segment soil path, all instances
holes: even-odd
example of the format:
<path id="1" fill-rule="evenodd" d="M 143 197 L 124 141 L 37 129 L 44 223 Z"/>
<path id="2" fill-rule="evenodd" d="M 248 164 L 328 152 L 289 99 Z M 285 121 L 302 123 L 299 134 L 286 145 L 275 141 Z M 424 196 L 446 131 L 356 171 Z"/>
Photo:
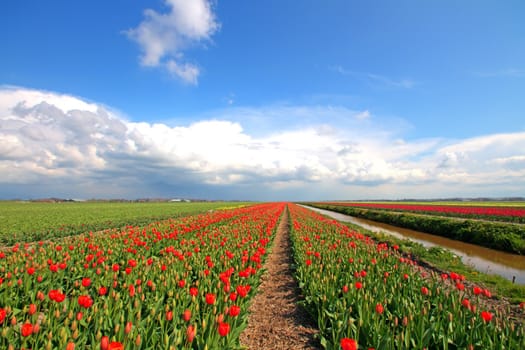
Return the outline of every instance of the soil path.
<path id="1" fill-rule="evenodd" d="M 250 306 L 250 314 L 247 327 L 241 335 L 241 344 L 252 350 L 260 350 L 270 349 L 274 350 L 305 349 L 317 350 L 322 348 L 313 337 L 318 331 L 307 312 L 297 305 L 300 293 L 291 268 L 292 258 L 289 235 L 289 216 L 288 209 L 285 210 L 279 225 L 273 245 L 272 251 L 268 257 L 264 266 L 266 271 L 262 278 L 262 282 Z"/>

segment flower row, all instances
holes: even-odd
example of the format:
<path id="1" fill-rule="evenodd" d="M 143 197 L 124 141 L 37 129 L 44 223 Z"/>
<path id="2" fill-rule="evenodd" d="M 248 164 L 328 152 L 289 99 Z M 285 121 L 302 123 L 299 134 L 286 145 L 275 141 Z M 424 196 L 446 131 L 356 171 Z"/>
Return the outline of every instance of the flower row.
<path id="1" fill-rule="evenodd" d="M 292 237 L 298 277 L 305 297 L 304 304 L 318 323 L 322 345 L 327 349 L 355 349 L 358 345 L 362 348 L 386 349 L 415 348 L 421 349 L 494 348 L 516 349 L 525 347 L 525 333 L 522 325 L 513 323 L 504 318 L 508 311 L 490 306 L 491 291 L 478 287 L 469 287 L 463 276 L 455 273 L 440 274 L 424 269 L 411 259 L 402 255 L 395 246 L 391 247 L 384 243 L 379 243 L 345 225 L 296 205 L 290 207 L 292 226 Z"/>
<path id="2" fill-rule="evenodd" d="M 67 238 L 58 241 L 16 245 L 0 256 L 0 348 L 13 349 L 185 349 L 239 348 L 239 335 L 246 323 L 248 302 L 258 284 L 262 264 L 285 204 L 273 203 L 221 211 L 149 224 L 143 227 L 128 226 L 123 230 L 112 230 Z"/>

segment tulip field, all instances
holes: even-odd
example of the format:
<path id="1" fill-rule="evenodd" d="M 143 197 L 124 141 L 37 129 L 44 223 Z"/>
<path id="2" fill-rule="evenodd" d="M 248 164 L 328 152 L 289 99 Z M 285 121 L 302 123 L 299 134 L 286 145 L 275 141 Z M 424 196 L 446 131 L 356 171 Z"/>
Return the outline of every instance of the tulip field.
<path id="1" fill-rule="evenodd" d="M 0 245 L 13 245 L 17 243 L 50 239 L 77 234 L 81 232 L 103 230 L 109 228 L 118 228 L 128 225 L 144 225 L 151 222 L 177 217 L 195 214 L 209 210 L 214 210 L 236 206 L 242 206 L 244 203 L 212 202 L 175 203 L 165 202 L 136 203 L 132 202 L 68 202 L 46 203 L 15 201 L 0 201 Z"/>
<path id="2" fill-rule="evenodd" d="M 490 291 L 477 286 L 468 287 L 464 277 L 453 272 L 441 274 L 429 273 L 417 266 L 415 262 L 399 253 L 397 247 L 375 242 L 368 237 L 352 230 L 342 224 L 301 207 L 290 206 L 292 226 L 292 239 L 299 283 L 305 296 L 304 304 L 317 322 L 323 347 L 329 349 L 367 349 L 525 349 L 525 334 L 523 322 L 512 323 L 506 316 L 507 310 L 491 307 L 487 301 L 492 296 Z"/>
<path id="3" fill-rule="evenodd" d="M 525 203 L 519 202 L 517 206 L 510 206 L 507 204 L 493 204 L 487 203 L 483 205 L 466 205 L 450 204 L 428 203 L 430 204 L 394 202 L 390 203 L 360 202 L 340 202 L 328 203 L 323 204 L 331 205 L 348 206 L 362 208 L 391 210 L 396 211 L 426 214 L 479 219 L 512 222 L 525 223 Z"/>
<path id="4" fill-rule="evenodd" d="M 345 225 L 293 204 L 265 203 L 156 221 L 143 225 L 131 225 L 47 240 L 20 243 L 0 248 L 0 349 L 94 349 L 98 350 L 123 349 L 242 349 L 239 338 L 248 321 L 248 307 L 259 286 L 265 260 L 270 252 L 279 221 L 286 209 L 290 215 L 290 234 L 296 277 L 304 297 L 303 304 L 318 325 L 320 345 L 325 349 L 525 349 L 524 310 L 519 310 L 518 321 L 504 317 L 508 311 L 489 302 L 491 291 L 470 284 L 454 272 L 443 274 L 428 273 L 393 247 L 377 242 Z"/>
<path id="5" fill-rule="evenodd" d="M 0 252 L 0 349 L 233 349 L 239 347 L 238 338 L 246 322 L 247 305 L 258 284 L 262 265 L 277 224 L 285 205 L 273 203 L 220 211 L 151 223 L 143 227 L 129 226 L 124 229 L 114 229 L 32 244 L 18 244 Z"/>
<path id="6" fill-rule="evenodd" d="M 515 207 L 491 206 L 487 204 L 482 207 L 451 205 L 433 206 L 416 204 L 356 202 L 318 202 L 308 204 L 315 207 L 334 211 L 359 218 L 363 218 L 396 226 L 410 229 L 503 251 L 521 255 L 525 255 L 525 225 L 521 222 L 525 220 L 525 209 L 521 203 Z"/>

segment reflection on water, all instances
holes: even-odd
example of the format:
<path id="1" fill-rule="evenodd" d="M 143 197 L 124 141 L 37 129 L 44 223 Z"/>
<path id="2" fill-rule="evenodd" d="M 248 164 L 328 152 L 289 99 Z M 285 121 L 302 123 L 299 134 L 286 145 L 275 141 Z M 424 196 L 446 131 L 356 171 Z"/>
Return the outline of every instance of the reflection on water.
<path id="1" fill-rule="evenodd" d="M 447 249 L 461 257 L 464 263 L 468 264 L 481 272 L 500 275 L 510 280 L 514 278 L 516 283 L 521 284 L 525 284 L 525 256 L 516 255 L 495 250 L 463 242 L 429 234 L 368 220 L 354 217 L 326 210 L 310 207 L 308 208 L 316 211 L 340 221 L 349 222 L 360 226 L 370 231 L 385 233 L 403 239 L 409 239 L 419 243 L 426 247 L 439 246 Z"/>

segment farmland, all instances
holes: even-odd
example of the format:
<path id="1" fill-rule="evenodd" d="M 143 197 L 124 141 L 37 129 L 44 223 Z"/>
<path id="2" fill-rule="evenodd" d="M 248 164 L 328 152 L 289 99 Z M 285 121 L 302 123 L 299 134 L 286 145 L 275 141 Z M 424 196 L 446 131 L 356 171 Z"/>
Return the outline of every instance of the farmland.
<path id="1" fill-rule="evenodd" d="M 525 223 L 525 202 L 427 202 L 429 203 L 420 202 L 328 202 L 327 205 L 332 205 L 374 209 L 427 214 L 444 216 L 498 221 L 522 223 Z"/>
<path id="2" fill-rule="evenodd" d="M 75 202 L 45 203 L 4 201 L 0 201 L 0 245 L 11 245 L 15 243 L 40 240 L 73 235 L 83 232 L 103 230 L 110 228 L 118 228 L 127 225 L 142 225 L 150 222 L 222 208 L 229 208 L 243 205 L 243 203 L 219 202 L 175 203 L 166 202 L 140 203 L 104 202 Z"/>
<path id="3" fill-rule="evenodd" d="M 511 253 L 525 254 L 525 225 L 514 221 L 523 219 L 524 208 L 513 208 L 492 206 L 476 207 L 466 207 L 446 205 L 440 206 L 426 206 L 402 204 L 368 203 L 357 202 L 353 203 L 343 202 L 329 203 L 325 202 L 309 203 L 315 207 L 336 211 L 349 215 L 368 219 L 418 231 L 424 232 Z M 496 213 L 498 213 L 496 221 L 492 221 Z M 445 211 L 447 215 L 443 215 Z"/>
<path id="4" fill-rule="evenodd" d="M 351 349 L 354 343 L 365 349 L 427 348 L 431 349 L 498 348 L 512 349 L 525 347 L 523 324 L 525 309 L 497 302 L 489 289 L 470 283 L 461 275 L 452 271 L 439 273 L 420 267 L 417 262 L 399 251 L 397 246 L 381 243 L 340 223 L 293 204 L 271 203 L 234 207 L 228 209 L 208 211 L 202 207 L 189 208 L 186 215 L 179 211 L 173 218 L 152 220 L 148 223 L 120 225 L 61 237 L 61 231 L 52 240 L 28 239 L 0 250 L 0 349 L 240 349 L 243 332 L 247 330 L 250 305 L 258 292 L 269 254 L 273 254 L 274 239 L 280 231 L 279 244 L 290 239 L 291 248 L 275 247 L 280 254 L 294 259 L 293 268 L 270 270 L 275 286 L 265 284 L 265 291 L 272 293 L 282 273 L 295 275 L 303 299 L 299 302 L 309 314 L 317 327 L 319 345 L 325 349 Z M 286 310 L 274 294 L 267 297 L 275 308 L 260 306 L 250 313 Z M 272 319 L 279 319 L 275 313 L 267 317 L 272 334 L 279 334 L 282 323 L 272 325 Z M 289 227 L 289 235 L 283 236 L 278 227 Z M 264 329 L 258 333 L 263 339 Z"/>
<path id="5" fill-rule="evenodd" d="M 364 348 L 371 347 L 383 349 L 416 348 L 420 349 L 493 348 L 517 349 L 525 347 L 525 338 L 522 327 L 515 327 L 505 321 L 504 310 L 492 307 L 486 302 L 491 296 L 491 292 L 478 286 L 469 286 L 462 276 L 454 272 L 438 274 L 431 273 L 419 267 L 416 262 L 398 252 L 397 247 L 375 242 L 368 237 L 341 224 L 300 207 L 294 205 L 291 209 L 292 223 L 292 234 L 298 278 L 305 294 L 304 305 L 317 321 L 323 346 L 327 349 L 353 349 L 352 345 L 358 343 Z"/>
<path id="6" fill-rule="evenodd" d="M 244 326 L 248 301 L 257 287 L 262 265 L 278 221 L 284 208 L 284 204 L 266 204 L 154 222 L 143 227 L 128 226 L 124 229 L 109 229 L 103 232 L 77 235 L 60 240 L 40 243 L 36 245 L 15 245 L 10 251 L 0 253 L 0 310 L 1 348 L 70 349 L 78 345 L 83 349 L 107 349 L 124 343 L 126 349 L 237 348 L 238 335 Z"/>

